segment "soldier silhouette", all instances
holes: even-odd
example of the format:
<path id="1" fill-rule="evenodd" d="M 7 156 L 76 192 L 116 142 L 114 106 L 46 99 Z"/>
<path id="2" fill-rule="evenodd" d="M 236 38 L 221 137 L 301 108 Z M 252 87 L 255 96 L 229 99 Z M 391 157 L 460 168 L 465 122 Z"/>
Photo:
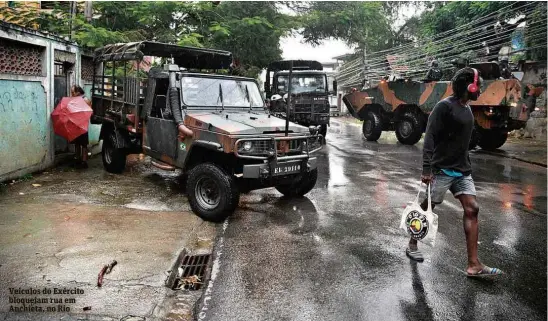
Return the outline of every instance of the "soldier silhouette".
<path id="1" fill-rule="evenodd" d="M 426 76 L 426 80 L 429 81 L 439 81 L 442 77 L 442 71 L 439 69 L 437 60 L 433 60 L 431 63 L 430 69 L 428 71 Z"/>

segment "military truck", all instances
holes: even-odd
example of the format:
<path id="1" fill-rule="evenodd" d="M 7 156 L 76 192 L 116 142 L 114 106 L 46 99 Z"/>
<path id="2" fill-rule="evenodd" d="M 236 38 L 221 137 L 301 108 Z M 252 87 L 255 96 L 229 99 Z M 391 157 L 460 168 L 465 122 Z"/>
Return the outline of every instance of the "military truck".
<path id="1" fill-rule="evenodd" d="M 270 112 L 277 117 L 286 118 L 293 122 L 306 126 L 319 126 L 319 132 L 325 137 L 330 118 L 330 106 L 328 98 L 329 94 L 326 74 L 323 70 L 322 64 L 317 61 L 307 60 L 285 60 L 273 62 L 268 66 L 264 88 L 268 102 Z M 292 95 L 288 100 L 289 91 Z M 289 112 L 286 104 L 289 103 Z"/>
<path id="2" fill-rule="evenodd" d="M 127 154 L 143 153 L 151 157 L 153 165 L 164 170 L 181 169 L 186 179 L 186 190 L 192 210 L 203 219 L 218 222 L 230 215 L 238 205 L 240 193 L 272 186 L 286 196 L 300 196 L 309 192 L 315 185 L 318 176 L 315 153 L 322 148 L 321 136 L 313 129 L 290 123 L 285 130 L 285 120 L 270 115 L 267 111 L 257 83 L 254 79 L 228 75 L 232 61 L 232 54 L 226 51 L 186 47 L 153 42 L 133 43 L 108 45 L 95 51 L 94 56 L 96 67 L 92 92 L 93 123 L 102 123 L 100 137 L 103 141 L 102 156 L 104 168 L 110 173 L 121 173 L 125 167 Z M 140 68 L 145 56 L 155 57 L 153 61 L 164 61 L 163 67 L 152 67 L 147 71 Z"/>
<path id="3" fill-rule="evenodd" d="M 343 101 L 353 117 L 363 121 L 362 131 L 365 138 L 370 141 L 377 141 L 383 131 L 395 131 L 398 141 L 403 144 L 413 145 L 419 141 L 426 128 L 428 116 L 434 107 L 436 103 L 452 94 L 451 81 L 413 81 L 406 78 L 393 81 L 383 80 L 376 86 L 360 91 L 356 90 L 344 96 Z M 535 109 L 535 97 L 539 92 L 530 85 L 524 85 L 517 79 L 501 79 L 498 63 L 486 63 L 470 64 L 470 67 L 478 69 L 481 79 L 481 94 L 478 100 L 470 102 L 475 119 L 475 130 L 469 148 L 473 148 L 478 144 L 482 149 L 491 150 L 499 148 L 506 142 L 509 131 L 525 127 L 530 113 Z"/>

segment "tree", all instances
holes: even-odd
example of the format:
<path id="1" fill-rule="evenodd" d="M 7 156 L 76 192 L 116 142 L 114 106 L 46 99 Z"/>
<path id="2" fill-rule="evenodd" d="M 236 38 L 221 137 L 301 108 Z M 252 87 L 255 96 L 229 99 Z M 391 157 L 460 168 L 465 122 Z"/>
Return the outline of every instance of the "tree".
<path id="1" fill-rule="evenodd" d="M 205 24 L 205 28 L 198 28 L 197 32 L 203 36 L 202 40 L 205 45 L 209 47 L 227 50 L 232 52 L 238 65 L 238 72 L 247 76 L 256 77 L 262 68 L 266 67 L 270 62 L 281 59 L 280 38 L 287 34 L 295 26 L 291 19 L 286 15 L 280 13 L 274 2 L 222 2 L 207 16 L 203 16 L 210 22 Z"/>
<path id="2" fill-rule="evenodd" d="M 240 74 L 255 77 L 270 61 L 281 59 L 281 50 L 279 46 L 279 39 L 293 28 L 292 20 L 279 12 L 274 2 L 220 2 L 190 2 L 138 1 L 129 2 L 95 1 L 93 5 L 93 18 L 90 22 L 84 15 L 84 6 L 80 5 L 76 16 L 71 17 L 68 2 L 57 2 L 52 12 L 40 11 L 28 6 L 17 4 L 16 8 L 0 7 L 0 14 L 9 22 L 16 22 L 24 26 L 65 37 L 73 35 L 72 39 L 82 46 L 92 49 L 111 43 L 148 40 L 197 47 L 209 47 L 231 51 L 239 65 L 237 70 Z"/>
<path id="3" fill-rule="evenodd" d="M 316 45 L 320 43 L 325 39 L 332 38 L 345 41 L 349 45 L 356 45 L 360 48 L 366 47 L 369 52 L 390 48 L 397 45 L 411 42 L 417 20 L 412 19 L 398 29 L 392 27 L 398 16 L 399 10 L 405 6 L 415 5 L 414 2 L 330 2 L 317 1 L 319 2 L 302 3 L 289 6 L 301 14 L 300 25 L 302 29 L 301 33 L 307 42 Z"/>
<path id="4" fill-rule="evenodd" d="M 527 25 L 525 33 L 526 46 L 530 48 L 546 45 L 546 2 L 538 2 L 534 4 L 524 2 L 505 2 L 501 1 L 489 2 L 431 2 L 427 3 L 427 9 L 420 17 L 420 25 L 418 36 L 429 38 L 455 29 L 481 18 L 481 26 L 466 31 L 458 30 L 463 35 L 459 41 L 452 40 L 452 45 L 458 50 L 461 44 L 471 40 L 474 33 L 483 32 L 489 32 L 493 35 L 481 41 L 490 42 L 491 50 L 496 54 L 501 47 L 509 44 L 514 31 L 521 22 L 526 21 Z M 537 59 L 546 59 L 546 48 L 536 48 L 528 51 L 526 57 L 533 57 Z M 498 22 L 499 33 L 504 36 L 499 37 L 495 36 L 495 26 Z M 507 21 L 521 16 L 525 17 L 512 24 Z M 475 48 L 467 48 L 477 51 L 482 45 L 480 40 Z"/>

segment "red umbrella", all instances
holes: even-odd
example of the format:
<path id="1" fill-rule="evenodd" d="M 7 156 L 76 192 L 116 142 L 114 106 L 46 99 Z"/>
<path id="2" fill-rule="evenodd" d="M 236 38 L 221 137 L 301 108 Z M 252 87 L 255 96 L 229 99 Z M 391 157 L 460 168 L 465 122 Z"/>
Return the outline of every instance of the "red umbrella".
<path id="1" fill-rule="evenodd" d="M 62 136 L 70 142 L 79 136 L 87 132 L 90 118 L 92 114 L 92 110 L 82 97 L 63 97 L 51 115 L 53 123 L 54 131 L 57 135 Z"/>

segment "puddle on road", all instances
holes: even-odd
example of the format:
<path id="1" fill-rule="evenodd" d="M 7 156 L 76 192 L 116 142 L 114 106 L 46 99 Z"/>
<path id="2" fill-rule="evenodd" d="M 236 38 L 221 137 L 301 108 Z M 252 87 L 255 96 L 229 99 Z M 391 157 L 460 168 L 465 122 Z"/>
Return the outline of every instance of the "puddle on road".
<path id="1" fill-rule="evenodd" d="M 133 200 L 131 203 L 123 205 L 123 207 L 140 210 L 147 211 L 173 211 L 173 209 L 168 206 L 163 202 L 155 200 L 149 200 L 145 201 L 139 200 Z"/>

